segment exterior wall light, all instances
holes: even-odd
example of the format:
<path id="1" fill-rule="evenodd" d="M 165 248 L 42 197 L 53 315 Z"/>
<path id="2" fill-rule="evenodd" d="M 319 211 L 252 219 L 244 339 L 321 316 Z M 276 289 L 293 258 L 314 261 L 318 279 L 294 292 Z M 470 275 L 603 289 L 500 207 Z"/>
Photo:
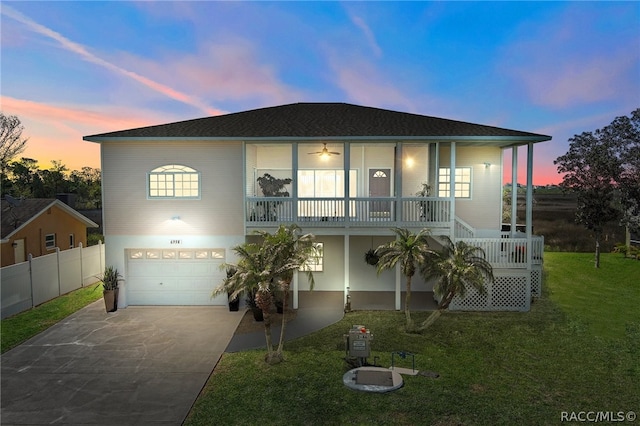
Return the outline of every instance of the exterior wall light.
<path id="1" fill-rule="evenodd" d="M 491 165 L 491 163 L 489 162 L 484 162 L 485 168 L 489 168 Z"/>

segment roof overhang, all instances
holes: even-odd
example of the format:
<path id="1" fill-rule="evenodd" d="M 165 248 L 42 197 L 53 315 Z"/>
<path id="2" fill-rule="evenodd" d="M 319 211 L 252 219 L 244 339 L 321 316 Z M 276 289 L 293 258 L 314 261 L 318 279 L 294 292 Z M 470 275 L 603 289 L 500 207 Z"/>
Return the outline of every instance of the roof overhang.
<path id="1" fill-rule="evenodd" d="M 330 136 L 296 137 L 287 136 L 275 137 L 128 137 L 84 136 L 83 140 L 96 143 L 111 142 L 203 142 L 209 141 L 214 142 L 230 141 L 259 143 L 288 142 L 315 142 L 319 141 L 344 142 L 367 142 L 371 143 L 380 142 L 428 142 L 432 143 L 439 142 L 459 142 L 465 145 L 491 145 L 504 147 L 524 145 L 530 143 L 537 143 L 551 140 L 552 136 L 541 135 L 531 136 L 356 136 Z"/>

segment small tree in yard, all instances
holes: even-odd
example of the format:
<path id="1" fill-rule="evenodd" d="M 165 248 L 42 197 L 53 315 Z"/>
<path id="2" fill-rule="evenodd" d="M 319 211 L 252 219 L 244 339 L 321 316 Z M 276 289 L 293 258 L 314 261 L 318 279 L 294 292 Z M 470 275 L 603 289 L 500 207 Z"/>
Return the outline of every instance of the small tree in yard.
<path id="1" fill-rule="evenodd" d="M 283 360 L 282 352 L 285 326 L 285 319 L 283 314 L 283 322 L 278 349 L 274 350 L 271 328 L 271 308 L 273 301 L 273 295 L 276 290 L 282 289 L 286 297 L 294 272 L 302 268 L 306 271 L 313 289 L 313 277 L 310 271 L 303 267 L 315 252 L 314 239 L 313 234 L 299 235 L 299 227 L 292 225 L 288 227 L 281 225 L 277 232 L 273 235 L 266 232 L 256 232 L 262 239 L 261 243 L 245 243 L 232 248 L 239 258 L 238 264 L 225 263 L 222 267 L 235 272 L 226 277 L 221 285 L 214 290 L 213 297 L 226 292 L 231 300 L 245 293 L 255 295 L 254 299 L 257 306 L 262 310 L 264 318 L 264 326 L 267 351 L 265 361 L 270 364 L 276 364 Z"/>
<path id="2" fill-rule="evenodd" d="M 377 270 L 378 274 L 385 270 L 394 268 L 399 263 L 403 275 L 406 277 L 406 291 L 404 307 L 406 322 L 406 327 L 408 331 L 414 330 L 414 325 L 410 313 L 411 286 L 412 278 L 420 266 L 425 263 L 427 258 L 431 252 L 428 243 L 429 230 L 425 228 L 414 234 L 407 229 L 393 228 L 392 230 L 396 235 L 396 239 L 386 244 L 380 246 L 376 249 L 376 253 L 379 257 L 377 265 Z"/>
<path id="3" fill-rule="evenodd" d="M 569 139 L 570 144 L 569 151 L 555 160 L 559 173 L 564 173 L 561 185 L 565 191 L 576 193 L 577 199 L 576 222 L 581 224 L 594 233 L 595 243 L 595 266 L 600 267 L 600 243 L 604 225 L 608 222 L 620 219 L 628 226 L 638 223 L 640 183 L 640 108 L 633 112 L 631 117 L 618 117 L 609 125 L 594 132 L 584 132 Z"/>
<path id="4" fill-rule="evenodd" d="M 421 268 L 421 272 L 425 280 L 436 278 L 436 283 L 433 290 L 440 298 L 438 308 L 421 324 L 420 329 L 424 330 L 431 326 L 449 306 L 455 296 L 464 297 L 469 285 L 482 293 L 486 292 L 485 283 L 494 281 L 492 266 L 485 258 L 485 253 L 481 248 L 469 245 L 461 240 L 454 244 L 449 237 L 442 236 L 443 248 L 439 251 L 433 251 Z"/>
<path id="5" fill-rule="evenodd" d="M 272 271 L 272 259 L 271 254 L 268 250 L 264 250 L 263 245 L 254 243 L 245 243 L 232 248 L 240 260 L 236 264 L 226 263 L 220 267 L 236 272 L 226 277 L 220 285 L 213 290 L 212 297 L 222 294 L 228 294 L 231 301 L 243 294 L 253 294 L 256 303 L 266 314 L 264 318 L 264 326 L 268 360 L 272 357 L 273 349 L 270 318 L 268 305 L 270 308 L 272 286 L 274 275 Z"/>
<path id="6" fill-rule="evenodd" d="M 295 272 L 303 270 L 307 276 L 312 291 L 314 284 L 314 277 L 308 266 L 309 261 L 317 255 L 315 236 L 311 234 L 302 234 L 299 226 L 293 224 L 287 227 L 282 224 L 274 235 L 263 231 L 259 233 L 263 238 L 263 247 L 273 252 L 273 269 L 279 288 L 282 293 L 284 306 L 280 336 L 278 346 L 272 358 L 272 363 L 283 361 L 283 348 L 286 324 L 286 305 L 289 295 L 289 291 Z"/>

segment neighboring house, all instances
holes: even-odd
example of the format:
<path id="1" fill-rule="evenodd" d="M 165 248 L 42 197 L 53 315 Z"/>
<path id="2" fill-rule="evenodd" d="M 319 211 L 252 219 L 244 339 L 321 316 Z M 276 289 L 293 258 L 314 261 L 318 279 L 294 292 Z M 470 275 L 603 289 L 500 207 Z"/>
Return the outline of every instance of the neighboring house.
<path id="1" fill-rule="evenodd" d="M 390 240 L 390 228 L 431 229 L 434 236 L 443 235 L 484 247 L 497 277 L 486 295 L 471 293 L 451 306 L 455 309 L 528 310 L 532 295 L 541 292 L 543 240 L 531 233 L 533 143 L 551 140 L 550 136 L 343 103 L 298 103 L 179 122 L 87 136 L 83 140 L 100 143 L 103 192 L 103 221 L 107 263 L 120 269 L 125 277 L 123 305 L 175 305 L 226 304 L 226 295 L 211 299 L 210 292 L 225 276 L 218 265 L 235 259 L 231 248 L 248 240 L 255 230 L 274 231 L 281 224 L 295 223 L 316 235 L 323 254 L 317 261 L 313 293 L 302 274 L 293 283 L 293 306 L 343 306 L 349 293 L 353 308 L 401 309 L 405 280 L 398 271 L 379 274 L 363 260 L 366 251 Z M 523 233 L 512 223 L 504 232 L 501 225 L 503 168 L 517 176 L 517 146 L 526 146 L 528 211 Z M 293 182 L 286 186 L 289 197 L 264 197 L 256 180 L 266 174 L 279 178 L 291 178 Z M 413 307 L 418 310 L 432 294 L 433 283 L 426 283 L 416 274 L 413 286 Z M 425 182 L 433 188 L 430 197 L 415 196 Z M 511 160 L 503 164 L 504 150 L 511 150 Z M 433 248 L 440 246 L 434 237 Z"/>
<path id="2" fill-rule="evenodd" d="M 98 227 L 98 225 L 59 200 L 53 199 L 23 199 L 19 200 L 8 197 L 1 201 L 2 216 L 1 221 L 1 267 L 27 261 L 29 253 L 34 257 L 55 253 L 56 247 L 61 250 L 65 250 L 87 244 L 87 227 Z"/>

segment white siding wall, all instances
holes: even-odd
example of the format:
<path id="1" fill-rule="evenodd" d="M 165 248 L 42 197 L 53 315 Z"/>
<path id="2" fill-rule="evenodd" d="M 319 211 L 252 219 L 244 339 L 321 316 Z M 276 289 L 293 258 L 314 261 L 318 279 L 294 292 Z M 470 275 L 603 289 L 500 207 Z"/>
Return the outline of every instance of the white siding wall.
<path id="1" fill-rule="evenodd" d="M 340 236 L 317 236 L 315 241 L 324 243 L 324 271 L 320 272 L 313 272 L 315 282 L 314 291 L 343 291 L 344 287 L 344 261 L 345 257 L 344 250 L 344 237 Z M 299 291 L 305 291 L 309 290 L 309 284 L 305 275 L 302 272 L 299 276 Z"/>
<path id="2" fill-rule="evenodd" d="M 433 182 L 428 182 L 429 170 L 428 146 L 419 146 L 403 144 L 403 158 L 402 189 L 402 196 L 407 197 L 415 196 L 416 192 L 421 191 L 423 183 L 430 183 L 432 188 L 431 196 L 436 194 Z M 414 163 L 411 165 L 407 164 L 409 159 Z"/>
<path id="3" fill-rule="evenodd" d="M 470 199 L 456 199 L 456 215 L 478 230 L 500 229 L 501 215 L 501 194 L 502 190 L 501 179 L 501 148 L 489 146 L 480 147 L 476 146 L 472 147 L 458 146 L 456 150 L 456 167 L 472 167 L 472 193 Z M 450 161 L 449 148 L 445 147 L 441 149 L 440 162 L 440 167 L 449 167 Z M 485 162 L 492 163 L 489 167 L 485 167 Z"/>
<path id="4" fill-rule="evenodd" d="M 387 243 L 392 237 L 385 236 L 365 237 L 355 236 L 350 238 L 350 272 L 349 276 L 350 286 L 350 291 L 395 291 L 395 271 L 385 271 L 378 275 L 376 267 L 368 264 L 364 261 L 365 252 L 371 248 L 376 249 L 379 245 Z"/>
<path id="5" fill-rule="evenodd" d="M 246 159 L 245 170 L 245 179 L 246 181 L 245 186 L 246 196 L 257 196 L 255 180 L 255 173 L 254 173 L 257 168 L 257 146 L 252 144 L 247 144 L 245 150 Z"/>
<path id="6" fill-rule="evenodd" d="M 240 235 L 244 233 L 243 174 L 242 146 L 240 142 L 177 142 L 132 142 L 102 143 L 102 159 L 104 215 L 105 235 Z M 201 200 L 147 200 L 147 173 L 155 168 L 167 164 L 181 164 L 195 169 L 201 173 Z M 173 216 L 179 216 L 181 221 L 171 221 Z"/>

